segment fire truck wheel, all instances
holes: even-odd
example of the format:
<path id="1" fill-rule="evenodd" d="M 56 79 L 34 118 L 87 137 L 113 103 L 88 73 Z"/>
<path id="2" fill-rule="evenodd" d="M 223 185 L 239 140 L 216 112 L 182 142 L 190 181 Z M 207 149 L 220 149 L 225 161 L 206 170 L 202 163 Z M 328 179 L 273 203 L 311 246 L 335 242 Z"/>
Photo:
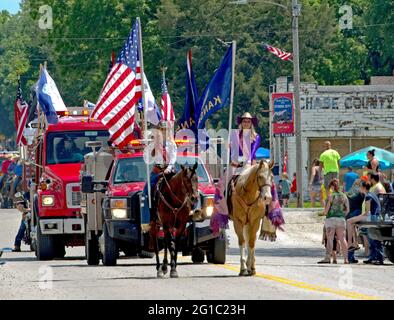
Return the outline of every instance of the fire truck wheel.
<path id="1" fill-rule="evenodd" d="M 193 249 L 191 258 L 193 263 L 197 264 L 205 262 L 204 261 L 204 251 L 200 248 L 197 247 Z"/>
<path id="2" fill-rule="evenodd" d="M 207 260 L 209 263 L 220 264 L 225 264 L 226 258 L 226 240 L 221 238 L 217 238 L 213 240 L 211 252 L 207 252 Z"/>
<path id="3" fill-rule="evenodd" d="M 99 265 L 100 258 L 99 245 L 98 239 L 97 235 L 93 232 L 89 231 L 87 231 L 85 235 L 85 253 L 88 265 Z M 88 238 L 88 232 L 90 232 L 91 236 L 91 237 L 90 241 Z"/>
<path id="4" fill-rule="evenodd" d="M 55 239 L 55 258 L 64 258 L 64 257 L 66 254 L 65 246 L 61 239 Z"/>
<path id="5" fill-rule="evenodd" d="M 103 229 L 103 233 L 101 237 L 100 238 L 100 247 L 102 255 L 102 259 L 103 265 L 108 266 L 115 266 L 117 262 L 118 252 L 118 250 L 116 242 L 113 238 L 110 237 L 108 230 L 107 224 L 105 223 L 104 222 Z"/>
<path id="6" fill-rule="evenodd" d="M 53 236 L 49 235 L 45 235 L 41 234 L 41 232 L 40 223 L 37 223 L 37 249 L 36 251 L 38 260 L 42 261 L 43 260 L 51 260 L 53 259 L 55 255 L 55 251 L 54 242 Z"/>

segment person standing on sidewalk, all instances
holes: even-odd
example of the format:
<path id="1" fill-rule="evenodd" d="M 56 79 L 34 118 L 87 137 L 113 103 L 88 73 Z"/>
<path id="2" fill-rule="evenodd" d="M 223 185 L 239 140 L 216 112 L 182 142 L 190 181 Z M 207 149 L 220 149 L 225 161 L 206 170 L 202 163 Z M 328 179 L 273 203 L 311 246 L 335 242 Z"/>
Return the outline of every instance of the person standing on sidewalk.
<path id="1" fill-rule="evenodd" d="M 359 178 L 358 174 L 354 172 L 352 167 L 350 167 L 349 166 L 348 171 L 344 176 L 344 192 L 349 192 L 353 185 L 355 181 Z"/>
<path id="2" fill-rule="evenodd" d="M 334 240 L 335 234 L 337 237 L 337 241 L 339 241 L 342 252 L 344 259 L 344 263 L 347 264 L 349 263 L 348 258 L 348 248 L 346 238 L 345 239 L 346 222 L 345 218 L 349 211 L 349 203 L 347 197 L 344 193 L 339 190 L 339 179 L 334 179 L 328 184 L 328 188 L 333 188 L 333 192 L 330 196 L 325 207 L 325 211 L 324 212 L 326 216 L 325 225 L 326 232 L 327 238 L 326 250 L 326 254 L 324 259 L 318 262 L 320 264 L 330 264 L 333 251 Z"/>
<path id="3" fill-rule="evenodd" d="M 321 167 L 320 166 L 320 161 L 316 158 L 313 162 L 311 170 L 311 176 L 309 184 L 311 203 L 311 208 L 315 207 L 315 199 L 318 194 L 319 196 L 322 207 L 324 205 L 323 202 L 323 194 L 322 185 L 324 178 Z"/>
<path id="4" fill-rule="evenodd" d="M 330 191 L 329 186 L 330 182 L 334 179 L 339 179 L 339 161 L 341 158 L 338 152 L 331 148 L 331 141 L 325 141 L 325 150 L 320 156 L 320 165 L 323 170 L 324 174 L 324 186 L 326 191 L 327 199 L 329 199 L 330 195 Z"/>

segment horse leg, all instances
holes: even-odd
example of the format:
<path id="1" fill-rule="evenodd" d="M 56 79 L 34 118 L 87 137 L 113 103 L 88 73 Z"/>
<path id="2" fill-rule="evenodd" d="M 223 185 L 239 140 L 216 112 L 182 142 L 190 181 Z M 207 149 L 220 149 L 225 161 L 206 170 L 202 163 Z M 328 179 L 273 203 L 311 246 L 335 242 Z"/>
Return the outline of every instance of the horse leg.
<path id="1" fill-rule="evenodd" d="M 160 268 L 159 248 L 158 241 L 157 228 L 156 230 L 157 226 L 155 223 L 154 226 L 155 230 L 153 231 L 154 241 L 154 247 L 156 259 L 156 263 L 157 275 L 158 278 L 163 278 L 164 276 L 163 272 Z"/>
<path id="2" fill-rule="evenodd" d="M 164 275 L 167 274 L 168 270 L 168 252 L 169 244 L 167 238 L 167 230 L 164 230 L 164 257 L 163 262 L 162 269 L 161 269 Z"/>
<path id="3" fill-rule="evenodd" d="M 247 265 L 248 273 L 251 277 L 252 276 L 256 274 L 255 265 L 255 244 L 258 230 L 260 226 L 260 215 L 259 217 L 248 224 L 247 232 L 248 234 L 248 252 Z"/>
<path id="4" fill-rule="evenodd" d="M 170 277 L 173 278 L 177 278 L 178 276 L 178 274 L 176 270 L 176 257 L 175 242 L 173 234 L 170 230 L 168 233 L 168 241 L 170 245 L 169 247 L 171 259 L 171 266 Z"/>
<path id="5" fill-rule="evenodd" d="M 245 241 L 243 229 L 243 225 L 242 225 L 241 221 L 240 221 L 234 217 L 234 228 L 238 238 L 239 247 L 240 251 L 240 271 L 239 276 L 244 276 L 248 275 L 246 263 L 245 254 Z"/>

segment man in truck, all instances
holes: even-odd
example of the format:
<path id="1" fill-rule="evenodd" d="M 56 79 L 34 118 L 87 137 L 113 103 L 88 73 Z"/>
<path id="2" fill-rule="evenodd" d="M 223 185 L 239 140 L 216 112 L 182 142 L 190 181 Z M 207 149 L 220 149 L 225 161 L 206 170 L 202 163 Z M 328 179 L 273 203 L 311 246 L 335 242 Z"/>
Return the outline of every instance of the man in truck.
<path id="1" fill-rule="evenodd" d="M 80 149 L 76 146 L 74 139 L 68 135 L 65 135 L 63 139 L 58 143 L 56 148 L 57 150 L 57 155 L 59 163 L 74 163 L 83 161 L 83 154 Z"/>

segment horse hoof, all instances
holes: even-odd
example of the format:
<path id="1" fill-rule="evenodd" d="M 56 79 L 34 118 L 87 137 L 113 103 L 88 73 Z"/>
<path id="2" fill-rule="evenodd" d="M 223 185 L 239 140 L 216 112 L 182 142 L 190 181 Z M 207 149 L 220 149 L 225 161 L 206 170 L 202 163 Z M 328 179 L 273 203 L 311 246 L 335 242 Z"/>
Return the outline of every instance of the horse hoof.
<path id="1" fill-rule="evenodd" d="M 249 274 L 247 270 L 245 269 L 246 270 L 241 270 L 239 274 L 239 276 L 248 276 Z"/>
<path id="2" fill-rule="evenodd" d="M 178 278 L 178 274 L 177 271 L 171 271 L 170 273 L 170 277 L 173 278 Z"/>
<path id="3" fill-rule="evenodd" d="M 162 270 L 163 274 L 166 275 L 168 271 L 168 268 L 163 266 L 161 270 Z"/>
<path id="4" fill-rule="evenodd" d="M 248 276 L 255 276 L 256 274 L 256 270 L 252 269 L 253 270 L 248 270 Z"/>
<path id="5" fill-rule="evenodd" d="M 157 273 L 157 278 L 161 279 L 164 278 L 164 274 L 162 270 L 158 270 Z"/>

